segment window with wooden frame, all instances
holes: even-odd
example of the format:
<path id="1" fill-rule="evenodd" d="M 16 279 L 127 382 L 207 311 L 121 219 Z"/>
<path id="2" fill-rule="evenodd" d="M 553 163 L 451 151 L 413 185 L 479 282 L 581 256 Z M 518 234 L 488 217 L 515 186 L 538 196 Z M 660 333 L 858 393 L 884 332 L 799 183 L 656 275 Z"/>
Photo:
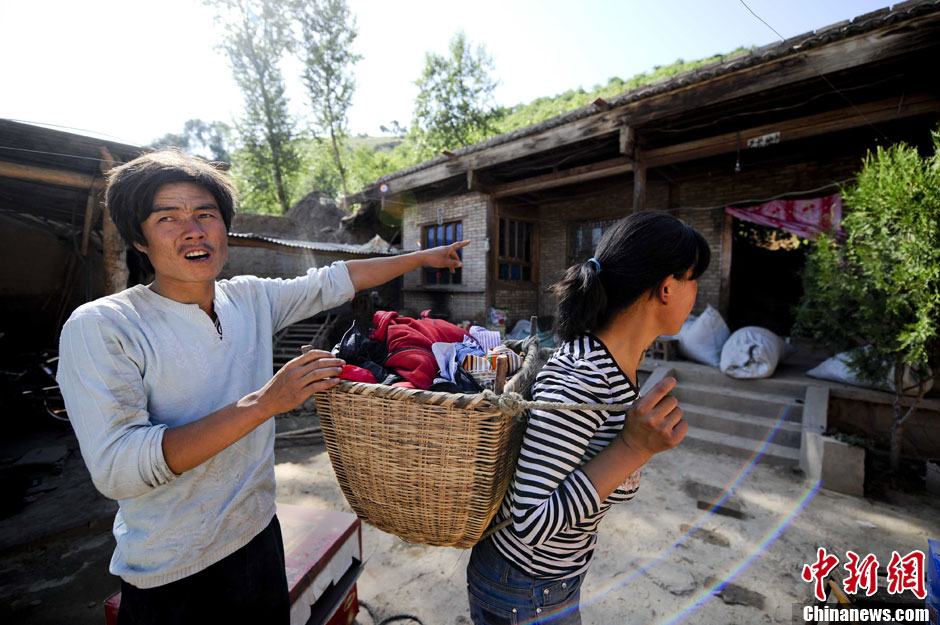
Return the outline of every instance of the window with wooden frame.
<path id="1" fill-rule="evenodd" d="M 518 282 L 534 282 L 536 278 L 537 230 L 536 223 L 532 221 L 506 217 L 499 217 L 498 222 L 497 273 L 496 278 L 503 281 Z"/>
<path id="2" fill-rule="evenodd" d="M 456 221 L 423 227 L 422 244 L 425 249 L 454 243 L 462 240 L 462 221 Z M 462 268 L 456 268 L 453 274 L 449 269 L 424 268 L 424 285 L 458 285 L 462 283 Z M 462 249 L 457 252 L 462 261 Z"/>
<path id="3" fill-rule="evenodd" d="M 570 227 L 570 256 L 568 260 L 568 266 L 584 262 L 592 257 L 604 232 L 616 223 L 617 219 L 573 223 Z"/>

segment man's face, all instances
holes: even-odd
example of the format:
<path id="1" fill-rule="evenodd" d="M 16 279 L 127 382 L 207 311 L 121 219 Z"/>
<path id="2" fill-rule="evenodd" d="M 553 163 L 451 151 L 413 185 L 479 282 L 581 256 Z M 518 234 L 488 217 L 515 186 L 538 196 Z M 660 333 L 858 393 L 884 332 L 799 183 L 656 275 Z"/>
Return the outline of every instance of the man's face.
<path id="1" fill-rule="evenodd" d="M 227 231 L 222 215 L 212 194 L 200 185 L 188 182 L 166 184 L 160 188 L 154 196 L 152 212 L 141 226 L 147 245 L 133 243 L 136 248 L 147 255 L 155 270 L 156 281 L 164 287 L 185 286 L 184 283 L 213 282 L 227 260 Z"/>

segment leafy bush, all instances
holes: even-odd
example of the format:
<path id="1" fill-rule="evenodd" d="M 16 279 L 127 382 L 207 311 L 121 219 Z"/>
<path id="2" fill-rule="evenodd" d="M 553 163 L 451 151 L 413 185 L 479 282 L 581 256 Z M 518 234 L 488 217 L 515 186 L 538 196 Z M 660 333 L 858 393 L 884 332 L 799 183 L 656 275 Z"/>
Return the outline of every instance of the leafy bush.
<path id="1" fill-rule="evenodd" d="M 868 154 L 854 184 L 842 190 L 847 213 L 842 223 L 846 237 L 822 236 L 815 241 L 808 256 L 804 276 L 804 296 L 797 314 L 797 330 L 836 351 L 852 350 L 849 365 L 862 380 L 876 384 L 891 375 L 896 391 L 891 441 L 891 467 L 898 467 L 901 434 L 905 423 L 924 394 L 927 382 L 940 366 L 940 131 L 933 133 L 934 154 L 923 158 L 916 148 L 902 143 Z M 916 392 L 917 399 L 903 415 L 899 399 L 906 390 Z M 902 376 L 907 368 L 919 382 L 914 389 L 903 389 Z"/>

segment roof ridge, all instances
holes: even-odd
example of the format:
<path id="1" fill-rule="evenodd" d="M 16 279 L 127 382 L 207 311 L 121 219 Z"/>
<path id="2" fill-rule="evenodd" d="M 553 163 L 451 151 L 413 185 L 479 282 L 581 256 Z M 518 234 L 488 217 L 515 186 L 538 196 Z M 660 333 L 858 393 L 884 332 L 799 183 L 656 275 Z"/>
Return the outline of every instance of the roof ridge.
<path id="1" fill-rule="evenodd" d="M 717 61 L 627 91 L 607 99 L 607 108 L 602 109 L 592 102 L 583 106 L 531 125 L 516 129 L 452 151 L 453 156 L 441 155 L 388 174 L 377 179 L 363 190 L 434 166 L 449 161 L 454 158 L 471 154 L 521 138 L 533 135 L 582 118 L 732 72 L 791 54 L 799 54 L 804 51 L 900 21 L 913 18 L 940 8 L 940 0 L 910 0 L 904 2 L 825 26 L 821 28 L 726 57 Z"/>

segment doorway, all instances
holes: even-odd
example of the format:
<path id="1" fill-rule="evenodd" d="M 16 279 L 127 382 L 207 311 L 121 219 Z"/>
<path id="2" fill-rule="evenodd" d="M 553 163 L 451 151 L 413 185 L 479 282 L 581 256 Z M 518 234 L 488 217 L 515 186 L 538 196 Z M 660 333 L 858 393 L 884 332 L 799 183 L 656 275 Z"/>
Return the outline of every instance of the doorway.
<path id="1" fill-rule="evenodd" d="M 795 311 L 803 294 L 802 273 L 808 248 L 808 241 L 778 229 L 733 218 L 732 255 L 728 323 L 732 331 L 745 326 L 757 326 L 769 329 L 782 337 L 790 336 L 795 319 Z"/>

